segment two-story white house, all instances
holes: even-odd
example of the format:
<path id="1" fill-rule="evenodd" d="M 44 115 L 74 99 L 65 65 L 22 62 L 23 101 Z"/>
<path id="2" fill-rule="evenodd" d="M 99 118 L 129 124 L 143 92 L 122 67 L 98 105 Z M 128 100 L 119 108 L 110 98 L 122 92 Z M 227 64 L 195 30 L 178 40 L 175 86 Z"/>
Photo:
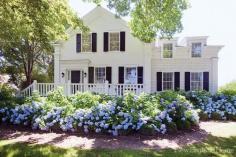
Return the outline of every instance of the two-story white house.
<path id="1" fill-rule="evenodd" d="M 152 43 L 145 43 L 132 36 L 131 32 L 126 22 L 122 19 L 117 17 L 106 9 L 98 6 L 82 18 L 84 22 L 90 29 L 90 34 L 84 34 L 78 29 L 68 29 L 69 36 L 68 40 L 62 41 L 57 41 L 54 45 L 55 50 L 54 57 L 54 84 L 69 84 L 71 93 L 88 90 L 96 92 L 102 91 L 109 94 L 118 95 L 122 95 L 124 90 L 133 91 L 137 93 L 143 92 L 151 93 L 166 90 L 206 90 L 213 93 L 217 91 L 218 83 L 218 54 L 222 46 L 218 45 L 207 45 L 207 37 L 203 36 L 197 37 L 187 37 L 180 41 L 176 38 L 169 40 L 158 40 Z M 43 87 L 43 84 L 38 84 L 37 89 L 41 91 L 51 89 L 51 87 Z"/>

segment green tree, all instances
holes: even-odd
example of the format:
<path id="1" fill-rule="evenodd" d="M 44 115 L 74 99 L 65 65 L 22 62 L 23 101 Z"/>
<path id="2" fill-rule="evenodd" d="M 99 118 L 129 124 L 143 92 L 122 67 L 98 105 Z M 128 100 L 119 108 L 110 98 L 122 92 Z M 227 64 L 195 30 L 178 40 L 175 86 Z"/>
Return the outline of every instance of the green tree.
<path id="1" fill-rule="evenodd" d="M 22 70 L 25 76 L 26 80 L 26 85 L 29 85 L 32 81 L 32 72 L 35 66 L 43 67 L 52 56 L 53 48 L 51 44 L 52 42 L 57 40 L 64 39 L 67 37 L 66 29 L 69 27 L 79 27 L 82 31 L 86 31 L 87 27 L 84 26 L 82 21 L 77 17 L 75 12 L 69 7 L 68 0 L 1 0 L 0 3 L 0 46 L 5 62 L 14 67 L 20 71 Z"/>
<path id="2" fill-rule="evenodd" d="M 104 1 L 108 4 L 108 8 L 115 9 L 118 16 L 125 16 L 130 15 L 131 19 L 129 23 L 133 35 L 137 37 L 141 40 L 145 42 L 150 42 L 154 41 L 157 36 L 163 38 L 170 38 L 177 32 L 181 32 L 183 28 L 181 21 L 183 11 L 187 9 L 189 5 L 187 0 L 83 0 L 89 2 L 93 2 L 99 4 Z"/>

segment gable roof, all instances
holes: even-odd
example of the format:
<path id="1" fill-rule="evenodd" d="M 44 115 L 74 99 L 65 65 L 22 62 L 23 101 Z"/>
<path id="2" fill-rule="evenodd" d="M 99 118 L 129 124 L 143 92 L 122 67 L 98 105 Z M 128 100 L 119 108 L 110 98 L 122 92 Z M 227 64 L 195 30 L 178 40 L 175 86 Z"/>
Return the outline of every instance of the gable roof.
<path id="1" fill-rule="evenodd" d="M 115 14 L 108 10 L 100 6 L 97 6 L 85 15 L 82 18 L 82 20 L 86 22 L 90 22 L 89 20 L 97 19 L 98 18 L 105 15 L 108 16 L 112 16 L 120 20 L 121 23 L 127 27 L 128 27 L 128 25 L 126 21 L 120 17 L 116 16 Z"/>
<path id="2" fill-rule="evenodd" d="M 117 17 L 116 15 L 104 8 L 98 5 L 97 7 L 96 7 L 86 14 L 81 18 L 85 25 L 88 25 L 95 20 L 102 17 L 103 16 L 108 16 L 112 17 L 112 16 L 118 19 L 122 25 L 123 25 L 128 28 L 129 28 L 127 22 L 123 19 L 121 17 Z M 76 29 L 74 29 L 71 27 L 67 29 L 66 32 L 69 35 L 67 36 L 71 36 L 74 33 Z M 58 41 L 53 42 L 53 44 L 59 44 L 65 40 L 56 40 Z"/>

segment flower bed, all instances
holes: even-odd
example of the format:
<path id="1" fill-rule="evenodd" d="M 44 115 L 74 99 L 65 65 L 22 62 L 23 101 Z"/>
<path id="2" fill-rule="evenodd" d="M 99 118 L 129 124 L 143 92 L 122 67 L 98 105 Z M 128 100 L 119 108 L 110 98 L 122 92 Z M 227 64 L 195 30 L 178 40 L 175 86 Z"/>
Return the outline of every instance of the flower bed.
<path id="1" fill-rule="evenodd" d="M 200 109 L 201 110 L 200 114 L 200 118 L 203 120 L 213 119 L 214 120 L 236 120 L 236 96 L 232 96 L 232 95 L 227 96 L 222 94 L 218 94 L 214 95 L 213 96 L 206 92 L 202 91 L 197 91 L 199 92 L 191 92 L 185 93 L 187 99 L 191 101 L 194 105 L 196 109 Z"/>
<path id="2" fill-rule="evenodd" d="M 58 90 L 51 93 L 46 99 L 40 98 L 34 95 L 32 98 L 27 101 L 29 103 L 22 105 L 18 105 L 12 108 L 7 108 L 7 107 L 0 109 L 0 118 L 5 122 L 18 125 L 29 125 L 34 129 L 38 129 L 47 131 L 56 129 L 60 129 L 64 131 L 73 131 L 71 132 L 79 131 L 101 133 L 108 133 L 116 136 L 120 134 L 126 134 L 136 132 L 147 134 L 165 133 L 183 129 L 189 129 L 193 126 L 198 125 L 199 119 L 197 111 L 193 107 L 190 102 L 186 100 L 183 96 L 176 94 L 170 98 L 166 98 L 163 94 L 148 95 L 144 94 L 137 96 L 131 93 L 125 95 L 124 98 L 114 98 L 106 96 L 95 95 L 90 93 L 77 93 L 76 95 L 69 97 L 64 97 L 61 90 Z"/>

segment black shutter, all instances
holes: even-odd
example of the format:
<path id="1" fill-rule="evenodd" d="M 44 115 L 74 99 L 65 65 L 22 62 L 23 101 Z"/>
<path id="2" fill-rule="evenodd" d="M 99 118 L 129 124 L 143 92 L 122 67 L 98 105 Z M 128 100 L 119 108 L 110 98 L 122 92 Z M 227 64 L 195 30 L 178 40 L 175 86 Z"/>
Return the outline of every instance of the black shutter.
<path id="1" fill-rule="evenodd" d="M 111 85 L 112 81 L 112 67 L 106 67 L 106 79 Z"/>
<path id="2" fill-rule="evenodd" d="M 77 34 L 76 37 L 76 51 L 77 53 L 81 52 L 81 34 Z"/>
<path id="3" fill-rule="evenodd" d="M 174 89 L 176 90 L 180 90 L 180 72 L 175 72 L 174 75 Z"/>
<path id="4" fill-rule="evenodd" d="M 119 75 L 118 82 L 119 84 L 123 84 L 124 82 L 124 67 L 119 67 Z"/>
<path id="5" fill-rule="evenodd" d="M 137 76 L 138 74 L 137 80 L 138 84 L 143 84 L 143 67 L 138 67 L 137 70 Z"/>
<path id="6" fill-rule="evenodd" d="M 157 72 L 157 91 L 162 91 L 162 72 Z"/>
<path id="7" fill-rule="evenodd" d="M 92 33 L 92 52 L 97 52 L 97 33 Z"/>
<path id="8" fill-rule="evenodd" d="M 209 91 L 209 72 L 203 72 L 203 90 Z"/>
<path id="9" fill-rule="evenodd" d="M 94 67 L 88 67 L 88 83 L 94 83 Z"/>
<path id="10" fill-rule="evenodd" d="M 109 40 L 109 33 L 108 32 L 104 32 L 104 52 L 108 52 L 108 46 L 109 42 L 108 44 Z"/>
<path id="11" fill-rule="evenodd" d="M 190 72 L 185 72 L 185 91 L 190 91 Z"/>
<path id="12" fill-rule="evenodd" d="M 126 43 L 125 38 L 125 32 L 120 32 L 120 51 L 125 51 L 125 41 Z"/>

